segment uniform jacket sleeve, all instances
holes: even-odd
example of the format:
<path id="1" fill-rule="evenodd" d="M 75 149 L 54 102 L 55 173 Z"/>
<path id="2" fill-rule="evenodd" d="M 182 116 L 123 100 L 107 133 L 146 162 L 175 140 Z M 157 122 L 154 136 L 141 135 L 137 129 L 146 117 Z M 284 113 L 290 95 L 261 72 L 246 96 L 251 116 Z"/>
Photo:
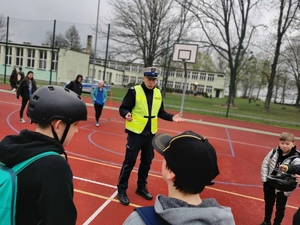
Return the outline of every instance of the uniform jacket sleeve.
<path id="1" fill-rule="evenodd" d="M 123 99 L 123 100 L 119 108 L 119 113 L 124 119 L 128 112 L 132 112 L 133 107 L 134 109 L 135 103 L 135 90 L 133 86 L 132 88 L 130 88 Z"/>

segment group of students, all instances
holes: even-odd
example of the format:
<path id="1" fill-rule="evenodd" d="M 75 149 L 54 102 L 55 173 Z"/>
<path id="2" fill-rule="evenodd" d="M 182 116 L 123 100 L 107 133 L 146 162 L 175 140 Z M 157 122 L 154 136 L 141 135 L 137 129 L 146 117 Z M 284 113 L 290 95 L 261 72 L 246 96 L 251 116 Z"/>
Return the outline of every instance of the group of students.
<path id="1" fill-rule="evenodd" d="M 141 155 L 138 176 L 136 193 L 147 200 L 152 200 L 152 195 L 148 192 L 147 183 L 148 174 L 154 154 L 154 149 L 163 156 L 162 169 L 162 176 L 167 185 L 168 195 L 157 195 L 154 207 L 139 208 L 129 215 L 123 224 L 146 224 L 149 220 L 157 224 L 201 224 L 234 225 L 235 221 L 230 207 L 222 206 L 214 198 L 202 199 L 200 193 L 209 185 L 213 185 L 213 181 L 219 174 L 216 151 L 207 138 L 192 131 L 188 130 L 174 136 L 164 133 L 156 134 L 158 127 L 158 118 L 176 122 L 184 121 L 179 114 L 173 115 L 165 111 L 160 91 L 156 87 L 158 72 L 155 67 L 143 70 L 143 83 L 130 88 L 125 96 L 119 109 L 119 113 L 125 120 L 125 130 L 127 134 L 125 157 L 118 180 L 118 199 L 122 205 L 128 205 L 130 201 L 126 193 L 129 177 L 140 151 Z M 13 167 L 24 160 L 44 152 L 53 151 L 63 156 L 55 155 L 47 156 L 36 161 L 19 173 L 18 180 L 17 211 L 15 216 L 16 224 L 76 224 L 77 213 L 73 198 L 74 193 L 71 169 L 67 161 L 67 155 L 64 148 L 71 140 L 74 134 L 78 132 L 78 123 L 87 119 L 87 108 L 83 100 L 74 92 L 66 88 L 55 86 L 45 86 L 32 93 L 26 112 L 32 123 L 35 123 L 35 132 L 24 129 L 17 135 L 8 135 L 0 143 L 0 162 L 9 167 Z M 264 224 L 269 224 L 275 199 L 279 201 L 274 224 L 280 224 L 283 216 L 281 207 L 286 203 L 284 195 L 267 184 L 266 176 L 281 171 L 293 173 L 297 170 L 298 158 L 291 161 L 289 157 L 296 153 L 296 149 L 293 134 L 285 133 L 280 135 L 279 144 L 271 158 L 271 152 L 266 156 L 262 168 L 262 175 L 266 204 L 266 212 Z M 93 101 L 97 102 L 98 94 L 94 93 Z"/>

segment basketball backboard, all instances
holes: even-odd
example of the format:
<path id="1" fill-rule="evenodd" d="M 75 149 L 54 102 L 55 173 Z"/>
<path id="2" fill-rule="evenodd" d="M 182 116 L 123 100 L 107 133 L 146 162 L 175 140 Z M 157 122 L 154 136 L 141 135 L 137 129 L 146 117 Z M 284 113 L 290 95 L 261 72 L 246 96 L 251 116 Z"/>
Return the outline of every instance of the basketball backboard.
<path id="1" fill-rule="evenodd" d="M 173 45 L 173 56 L 172 60 L 174 61 L 192 63 L 196 63 L 198 49 L 198 45 L 194 44 L 179 44 L 177 43 Z"/>

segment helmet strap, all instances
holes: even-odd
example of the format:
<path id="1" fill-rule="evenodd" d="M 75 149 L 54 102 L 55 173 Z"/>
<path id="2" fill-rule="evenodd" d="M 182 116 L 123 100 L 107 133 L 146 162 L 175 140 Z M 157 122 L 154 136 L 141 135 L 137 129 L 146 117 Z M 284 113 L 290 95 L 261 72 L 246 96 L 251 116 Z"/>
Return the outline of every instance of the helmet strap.
<path id="1" fill-rule="evenodd" d="M 50 123 L 49 123 L 51 127 L 52 133 L 55 139 L 59 142 L 59 139 L 54 129 L 52 124 Z"/>
<path id="2" fill-rule="evenodd" d="M 56 132 L 55 131 L 51 123 L 50 124 L 52 132 L 53 135 L 55 139 L 63 145 L 63 143 L 68 133 L 70 126 L 70 125 L 71 124 L 67 123 L 63 134 L 60 140 L 59 139 Z"/>
<path id="3" fill-rule="evenodd" d="M 63 146 L 63 143 L 67 135 L 71 124 L 67 123 L 63 134 L 61 140 L 59 141 Z"/>

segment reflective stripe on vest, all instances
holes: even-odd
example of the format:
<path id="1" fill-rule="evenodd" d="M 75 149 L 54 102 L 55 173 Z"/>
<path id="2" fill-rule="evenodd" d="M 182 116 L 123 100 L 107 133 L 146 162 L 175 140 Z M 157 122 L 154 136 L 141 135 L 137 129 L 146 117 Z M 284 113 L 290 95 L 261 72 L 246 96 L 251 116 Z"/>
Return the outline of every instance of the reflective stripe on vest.
<path id="1" fill-rule="evenodd" d="M 151 117 L 151 133 L 154 134 L 157 132 L 158 126 L 158 120 L 157 116 L 162 103 L 162 98 L 160 90 L 156 88 L 153 89 L 153 97 L 151 111 L 151 116 L 149 116 L 147 100 L 146 96 L 143 89 L 141 85 L 138 85 L 134 87 L 136 92 L 136 101 L 135 106 L 131 112 L 133 121 L 129 122 L 126 119 L 126 129 L 138 134 L 142 133 L 148 121 L 149 117 Z"/>

